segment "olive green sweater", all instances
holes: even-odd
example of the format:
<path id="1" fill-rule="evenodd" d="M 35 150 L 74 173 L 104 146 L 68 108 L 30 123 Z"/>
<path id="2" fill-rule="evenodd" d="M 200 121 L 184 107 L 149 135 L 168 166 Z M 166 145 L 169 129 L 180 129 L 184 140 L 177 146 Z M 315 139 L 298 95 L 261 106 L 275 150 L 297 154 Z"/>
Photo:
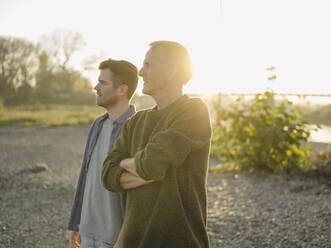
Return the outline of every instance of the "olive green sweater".
<path id="1" fill-rule="evenodd" d="M 180 248 L 200 248 L 209 247 L 209 242 L 206 230 L 207 201 L 206 192 L 206 181 L 211 133 L 209 114 L 206 105 L 198 98 L 190 98 L 184 95 L 166 108 L 159 110 L 155 108 L 139 112 L 126 122 L 122 130 L 122 134 L 115 144 L 114 149 L 110 151 L 103 165 L 102 176 L 102 182 L 105 188 L 114 192 L 124 191 L 121 187 L 119 181 L 120 176 L 124 171 L 119 165 L 121 160 L 134 156 L 138 175 L 145 180 L 156 180 L 153 183 L 133 189 L 127 191 L 126 214 L 123 226 L 124 248 L 159 248 L 163 247 Z"/>

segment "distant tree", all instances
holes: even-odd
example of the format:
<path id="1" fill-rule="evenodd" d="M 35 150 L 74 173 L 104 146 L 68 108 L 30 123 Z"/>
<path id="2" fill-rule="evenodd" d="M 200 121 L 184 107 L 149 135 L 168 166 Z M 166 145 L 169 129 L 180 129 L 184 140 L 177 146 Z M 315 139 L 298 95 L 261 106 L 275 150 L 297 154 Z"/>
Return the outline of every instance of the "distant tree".
<path id="1" fill-rule="evenodd" d="M 52 67 L 49 62 L 49 58 L 48 54 L 44 51 L 43 50 L 39 56 L 38 55 L 39 61 L 39 65 L 38 70 L 36 74 L 36 78 L 35 95 L 37 100 L 43 102 L 50 102 L 59 91 L 58 86 L 56 82 L 56 77 L 52 71 Z"/>
<path id="2" fill-rule="evenodd" d="M 23 104 L 31 103 L 35 100 L 33 100 L 34 92 L 34 88 L 30 83 L 26 82 L 23 81 L 21 85 L 16 89 L 15 98 L 11 100 L 13 101 L 11 103 L 16 105 Z"/>
<path id="3" fill-rule="evenodd" d="M 39 66 L 38 70 L 36 74 L 36 82 L 35 93 L 36 99 L 41 102 L 46 103 L 52 102 L 53 103 L 71 103 L 84 102 L 84 97 L 87 97 L 91 103 L 90 97 L 91 99 L 92 89 L 91 82 L 85 77 L 83 76 L 81 72 L 73 69 L 68 69 L 65 74 L 60 70 L 51 69 L 53 68 L 49 63 L 49 57 L 46 52 L 42 52 L 39 57 Z M 66 88 L 67 84 L 71 86 L 71 89 Z M 63 80 L 67 82 L 66 84 L 62 84 Z"/>
<path id="4" fill-rule="evenodd" d="M 320 107 L 316 110 L 310 113 L 308 118 L 309 122 L 313 123 L 317 123 L 331 126 L 331 104 L 328 104 L 328 105 Z"/>
<path id="5" fill-rule="evenodd" d="M 92 91 L 92 86 L 90 80 L 82 75 L 81 72 L 77 71 L 76 70 L 74 74 L 73 72 L 73 76 L 72 79 L 74 84 L 73 85 L 74 92 L 84 92 L 91 93 Z"/>
<path id="6" fill-rule="evenodd" d="M 106 59 L 105 54 L 104 55 L 101 51 L 98 55 L 95 54 L 87 56 L 82 62 L 81 65 L 83 69 L 83 70 L 88 71 L 94 71 L 98 69 L 98 66 L 100 62 Z"/>
<path id="7" fill-rule="evenodd" d="M 25 39 L 20 38 L 8 37 L 0 36 L 0 95 L 3 99 L 5 104 L 13 103 L 17 100 L 16 95 L 19 94 L 20 96 L 19 98 L 26 101 L 31 98 L 32 92 L 32 86 L 37 65 L 36 47 L 33 43 Z"/>
<path id="8" fill-rule="evenodd" d="M 49 64 L 58 69 L 62 69 L 64 71 L 68 71 L 72 57 L 75 53 L 82 49 L 86 44 L 83 37 L 82 33 L 62 29 L 58 29 L 49 34 L 46 34 L 40 37 L 39 43 L 39 47 L 42 52 L 46 52 L 49 60 Z"/>
<path id="9" fill-rule="evenodd" d="M 39 67 L 38 74 L 38 92 L 48 98 L 52 95 L 70 94 L 74 92 L 77 71 L 70 65 L 73 55 L 85 46 L 85 42 L 81 33 L 62 29 L 58 29 L 51 33 L 41 36 L 38 46 L 40 51 L 39 61 L 43 64 Z"/>
<path id="10" fill-rule="evenodd" d="M 93 95 L 91 82 L 78 70 L 74 68 L 72 59 L 73 55 L 81 49 L 85 44 L 82 34 L 75 31 L 57 30 L 52 33 L 44 35 L 40 38 L 40 42 L 36 45 L 30 41 L 20 38 L 0 36 L 0 97 L 3 101 L 4 105 L 13 104 L 20 104 L 37 102 L 50 103 L 71 103 L 82 104 L 95 102 L 95 96 Z M 92 70 L 92 64 L 96 64 L 97 56 L 90 56 L 86 63 Z"/>

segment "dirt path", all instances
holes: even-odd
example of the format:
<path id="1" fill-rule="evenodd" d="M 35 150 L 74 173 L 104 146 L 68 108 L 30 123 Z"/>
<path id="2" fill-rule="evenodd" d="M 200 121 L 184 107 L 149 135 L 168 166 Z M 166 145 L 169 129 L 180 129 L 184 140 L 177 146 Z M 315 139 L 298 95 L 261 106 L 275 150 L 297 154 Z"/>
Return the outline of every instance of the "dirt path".
<path id="1" fill-rule="evenodd" d="M 42 129 L 32 128 L 0 128 L 0 247 L 29 247 L 33 248 L 46 247 L 68 247 L 66 226 L 72 202 L 88 128 L 80 126 Z M 281 247 L 324 248 L 331 247 L 331 188 L 329 182 L 323 179 L 315 178 L 308 178 L 303 176 L 289 177 L 285 175 L 271 175 L 267 173 L 238 173 L 210 174 L 208 181 L 209 208 L 208 213 L 208 230 L 212 247 Z"/>

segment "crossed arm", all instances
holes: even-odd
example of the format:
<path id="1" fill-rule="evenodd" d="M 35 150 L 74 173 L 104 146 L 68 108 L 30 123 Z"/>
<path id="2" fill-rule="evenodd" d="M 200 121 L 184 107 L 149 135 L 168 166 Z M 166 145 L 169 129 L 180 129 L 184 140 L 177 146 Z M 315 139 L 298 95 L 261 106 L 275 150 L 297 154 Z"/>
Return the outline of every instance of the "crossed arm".
<path id="1" fill-rule="evenodd" d="M 115 144 L 114 148 L 108 155 L 103 165 L 102 176 L 102 182 L 104 187 L 110 191 L 115 192 L 121 192 L 131 188 L 138 187 L 147 183 L 151 180 L 160 181 L 164 179 L 169 168 L 171 167 L 175 168 L 183 163 L 189 153 L 202 147 L 210 145 L 211 130 L 208 109 L 201 101 L 196 100 L 191 104 L 186 104 L 180 111 L 181 115 L 172 122 L 167 129 L 162 129 L 153 135 L 143 149 L 136 151 L 133 157 L 128 148 L 134 144 L 129 138 L 132 133 L 130 127 L 132 121 L 127 122 L 123 127 L 122 135 Z M 139 135 L 134 137 L 138 139 Z"/>
<path id="2" fill-rule="evenodd" d="M 150 183 L 155 182 L 152 180 L 145 180 L 140 177 L 137 173 L 136 170 L 136 166 L 133 158 L 129 158 L 122 160 L 120 163 L 120 167 L 126 170 L 125 171 L 125 172 L 121 174 L 120 179 L 120 183 L 121 187 L 125 190 L 136 188 Z"/>

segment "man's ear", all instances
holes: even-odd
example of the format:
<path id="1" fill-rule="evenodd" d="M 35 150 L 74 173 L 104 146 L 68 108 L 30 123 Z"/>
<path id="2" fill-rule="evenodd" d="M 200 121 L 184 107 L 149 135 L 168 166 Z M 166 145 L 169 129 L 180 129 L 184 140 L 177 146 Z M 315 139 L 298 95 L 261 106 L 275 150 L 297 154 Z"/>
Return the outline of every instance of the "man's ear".
<path id="1" fill-rule="evenodd" d="M 128 92 L 128 85 L 123 83 L 122 84 L 118 86 L 118 90 L 121 95 L 127 96 Z"/>
<path id="2" fill-rule="evenodd" d="M 178 70 L 175 66 L 171 66 L 171 69 L 169 69 L 168 79 L 169 81 L 173 81 L 177 76 Z"/>

